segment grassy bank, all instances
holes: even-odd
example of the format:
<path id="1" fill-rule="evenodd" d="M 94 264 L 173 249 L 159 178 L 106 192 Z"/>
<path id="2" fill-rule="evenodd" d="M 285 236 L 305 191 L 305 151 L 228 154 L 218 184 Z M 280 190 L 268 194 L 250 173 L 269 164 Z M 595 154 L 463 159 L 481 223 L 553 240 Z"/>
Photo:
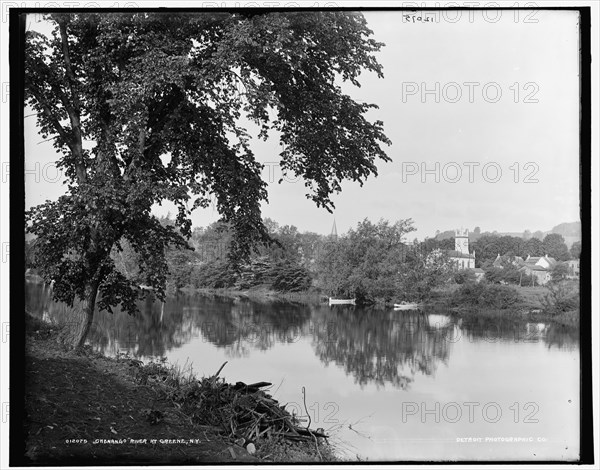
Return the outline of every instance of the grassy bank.
<path id="1" fill-rule="evenodd" d="M 26 463 L 33 465 L 173 464 L 244 462 L 248 463 L 326 461 L 335 460 L 333 449 L 321 434 L 308 431 L 260 386 L 231 385 L 216 376 L 198 379 L 164 363 L 143 364 L 129 357 L 107 358 L 86 348 L 80 355 L 68 350 L 57 342 L 59 332 L 50 325 L 30 317 L 27 321 L 27 336 L 25 386 L 26 419 L 23 424 L 26 438 Z"/>
<path id="2" fill-rule="evenodd" d="M 447 285 L 436 290 L 427 305 L 428 309 L 451 314 L 464 318 L 471 317 L 476 317 L 488 319 L 499 319 L 503 320 L 535 322 L 545 322 L 549 321 L 568 326 L 579 326 L 579 309 L 570 309 L 563 311 L 552 309 L 546 300 L 551 293 L 549 288 L 541 286 L 533 287 L 506 286 L 490 285 L 505 291 L 512 290 L 515 298 L 508 298 L 507 303 L 499 308 L 488 304 L 477 305 L 477 299 L 471 298 L 466 295 L 461 296 L 460 285 Z"/>

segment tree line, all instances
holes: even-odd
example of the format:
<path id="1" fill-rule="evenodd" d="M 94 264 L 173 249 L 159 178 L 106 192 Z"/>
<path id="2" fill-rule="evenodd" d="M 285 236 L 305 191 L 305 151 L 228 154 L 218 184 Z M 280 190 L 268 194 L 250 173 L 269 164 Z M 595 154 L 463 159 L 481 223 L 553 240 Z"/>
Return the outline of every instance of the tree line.
<path id="1" fill-rule="evenodd" d="M 185 288 L 221 288 L 241 290 L 257 287 L 263 287 L 281 292 L 303 292 L 311 290 L 331 297 L 354 298 L 363 303 L 425 300 L 434 288 L 448 279 L 452 271 L 452 266 L 447 256 L 437 250 L 429 250 L 426 244 L 407 241 L 407 235 L 416 230 L 411 219 L 400 220 L 393 223 L 383 219 L 376 222 L 365 219 L 340 236 L 327 236 L 311 232 L 300 232 L 295 226 L 279 224 L 267 218 L 264 223 L 272 242 L 258 245 L 247 260 L 233 260 L 228 250 L 233 230 L 226 222 L 216 222 L 206 227 L 193 229 L 190 241 L 190 249 L 169 248 L 165 255 L 169 269 L 168 285 L 174 290 Z M 143 282 L 136 268 L 137 254 L 125 244 L 122 250 L 114 253 L 118 268 L 138 282 Z M 162 223 L 169 225 L 169 218 L 163 218 Z"/>
<path id="2" fill-rule="evenodd" d="M 513 236 L 503 235 L 484 234 L 469 244 L 469 252 L 476 255 L 475 263 L 477 267 L 484 269 L 494 261 L 498 255 L 509 257 L 521 256 L 525 260 L 527 256 L 538 257 L 547 255 L 559 261 L 565 261 L 573 259 L 579 259 L 581 254 L 581 242 L 577 241 L 569 249 L 562 235 L 553 233 L 546 235 L 543 239 L 533 238 L 525 239 Z M 445 239 L 429 238 L 424 242 L 429 249 L 454 250 L 454 239 Z"/>
<path id="3" fill-rule="evenodd" d="M 232 226 L 225 222 L 216 222 L 206 227 L 196 227 L 192 231 L 188 249 L 175 246 L 166 248 L 165 257 L 168 268 L 167 285 L 171 292 L 186 288 L 220 288 L 240 290 L 261 287 L 281 292 L 305 292 L 310 290 L 334 297 L 355 298 L 364 303 L 414 301 L 426 300 L 435 288 L 448 281 L 464 284 L 475 280 L 474 272 L 467 270 L 454 270 L 447 253 L 454 248 L 454 240 L 409 240 L 410 233 L 416 230 L 411 219 L 390 222 L 382 219 L 376 222 L 365 219 L 342 235 L 334 237 L 310 232 L 301 232 L 293 225 L 281 225 L 266 217 L 264 224 L 272 242 L 257 246 L 248 259 L 240 261 L 230 258 L 230 245 L 234 236 Z M 575 243 L 569 251 L 560 234 L 549 234 L 542 240 L 532 239 L 525 241 L 516 237 L 485 235 L 471 245 L 472 252 L 476 253 L 476 265 L 485 271 L 485 279 L 492 283 L 535 285 L 535 280 L 520 271 L 513 257 L 541 256 L 547 254 L 559 260 L 570 259 L 580 255 L 580 244 Z M 144 275 L 139 254 L 123 239 L 121 250 L 113 250 L 112 255 L 119 272 L 134 283 L 144 286 Z M 567 275 L 563 265 L 559 262 L 552 278 L 559 280 Z M 34 251 L 30 242 L 27 252 L 27 266 L 33 266 Z M 166 227 L 173 223 L 170 217 L 162 217 L 159 222 Z M 494 267 L 493 263 L 499 253 L 502 257 L 501 267 Z"/>

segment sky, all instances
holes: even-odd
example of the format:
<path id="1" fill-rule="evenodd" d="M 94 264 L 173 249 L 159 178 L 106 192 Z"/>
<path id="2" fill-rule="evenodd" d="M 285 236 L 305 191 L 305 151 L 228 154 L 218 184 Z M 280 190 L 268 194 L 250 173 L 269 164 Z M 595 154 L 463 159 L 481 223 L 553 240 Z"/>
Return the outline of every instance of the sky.
<path id="1" fill-rule="evenodd" d="M 386 44 L 377 55 L 385 73 L 383 80 L 371 73 L 360 76 L 361 88 L 344 85 L 344 90 L 357 100 L 378 104 L 379 109 L 369 112 L 369 119 L 381 119 L 392 145 L 384 148 L 392 162 L 378 162 L 378 177 L 370 177 L 362 187 L 353 182 L 344 182 L 341 193 L 332 197 L 337 209 L 332 215 L 305 198 L 305 185 L 291 176 L 278 185 L 281 174 L 276 163 L 281 149 L 275 135 L 266 142 L 256 140 L 252 145 L 258 160 L 266 165 L 262 176 L 269 182 L 269 202 L 262 205 L 263 215 L 283 224 L 295 225 L 300 230 L 328 234 L 335 220 L 341 234 L 365 218 L 395 220 L 411 218 L 417 231 L 410 235 L 422 239 L 444 230 L 480 227 L 482 231 L 515 232 L 549 230 L 558 223 L 579 221 L 579 94 L 578 17 L 576 12 L 558 11 L 514 12 L 515 11 L 473 11 L 418 12 L 404 19 L 405 12 L 363 12 L 375 39 Z M 57 198 L 65 189 L 53 163 L 57 157 L 51 144 L 38 135 L 34 116 L 25 118 L 26 184 L 26 207 Z M 196 210 L 191 218 L 195 226 L 206 226 L 220 217 L 213 207 Z M 175 212 L 174 207 L 167 204 L 155 209 L 157 216 Z M 38 29 L 44 25 L 30 23 Z"/>

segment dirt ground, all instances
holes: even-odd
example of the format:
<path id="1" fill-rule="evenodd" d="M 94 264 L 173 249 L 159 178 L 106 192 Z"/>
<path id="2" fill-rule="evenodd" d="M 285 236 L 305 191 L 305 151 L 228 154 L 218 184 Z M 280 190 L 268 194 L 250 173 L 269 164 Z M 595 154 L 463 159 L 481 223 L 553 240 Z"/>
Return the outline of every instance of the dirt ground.
<path id="1" fill-rule="evenodd" d="M 176 464 L 260 462 L 255 457 L 208 426 L 193 424 L 180 415 L 173 403 L 160 398 L 151 387 L 137 384 L 132 378 L 131 369 L 136 366 L 134 361 L 109 359 L 89 352 L 77 356 L 57 343 L 51 332 L 38 330 L 28 332 L 25 371 L 25 410 L 24 433 L 26 437 L 26 461 L 32 465 L 65 465 Z"/>

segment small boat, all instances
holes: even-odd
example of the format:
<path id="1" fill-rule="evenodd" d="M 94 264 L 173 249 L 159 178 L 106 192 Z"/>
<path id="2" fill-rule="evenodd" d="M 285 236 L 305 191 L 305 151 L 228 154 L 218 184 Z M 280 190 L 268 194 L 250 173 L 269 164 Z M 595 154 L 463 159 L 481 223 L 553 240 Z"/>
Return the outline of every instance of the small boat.
<path id="1" fill-rule="evenodd" d="M 399 304 L 394 304 L 394 310 L 414 310 L 419 309 L 422 305 L 423 304 L 415 303 L 403 303 Z"/>
<path id="2" fill-rule="evenodd" d="M 355 303 L 356 299 L 337 299 L 329 298 L 329 305 L 355 305 Z"/>

